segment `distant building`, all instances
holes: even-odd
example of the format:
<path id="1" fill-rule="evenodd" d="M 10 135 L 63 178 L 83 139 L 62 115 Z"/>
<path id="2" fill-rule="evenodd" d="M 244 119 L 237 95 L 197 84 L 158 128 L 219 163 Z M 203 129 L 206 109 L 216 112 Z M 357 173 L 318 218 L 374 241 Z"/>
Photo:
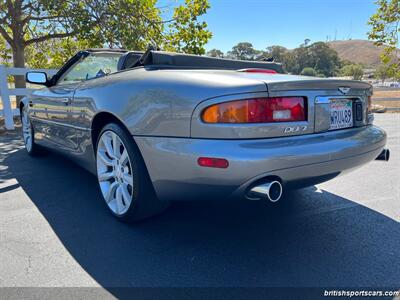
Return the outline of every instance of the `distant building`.
<path id="1" fill-rule="evenodd" d="M 374 68 L 371 68 L 367 69 L 363 69 L 364 74 L 364 78 L 374 78 L 375 76 L 376 69 Z"/>

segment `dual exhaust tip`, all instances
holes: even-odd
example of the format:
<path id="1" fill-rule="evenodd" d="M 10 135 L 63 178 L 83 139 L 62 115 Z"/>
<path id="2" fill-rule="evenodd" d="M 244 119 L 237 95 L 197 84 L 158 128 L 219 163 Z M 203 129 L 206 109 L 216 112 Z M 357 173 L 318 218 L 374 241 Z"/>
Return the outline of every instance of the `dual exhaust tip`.
<path id="1" fill-rule="evenodd" d="M 276 202 L 280 200 L 283 192 L 283 188 L 281 183 L 279 181 L 275 180 L 273 181 L 268 181 L 264 183 L 255 186 L 250 189 L 246 195 L 246 198 L 250 200 L 257 200 L 266 199 L 272 202 Z"/>

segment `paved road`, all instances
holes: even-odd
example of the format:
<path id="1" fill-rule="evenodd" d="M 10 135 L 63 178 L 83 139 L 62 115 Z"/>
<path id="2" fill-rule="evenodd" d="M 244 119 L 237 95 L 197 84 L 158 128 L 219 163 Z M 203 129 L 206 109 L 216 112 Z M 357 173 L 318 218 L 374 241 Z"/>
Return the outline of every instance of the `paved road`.
<path id="1" fill-rule="evenodd" d="M 37 158 L 30 158 L 23 149 L 20 139 L 13 135 L 0 135 L 0 286 L 67 286 L 103 287 L 128 286 L 229 287 L 233 286 L 252 287 L 287 286 L 295 287 L 358 286 L 400 286 L 400 114 L 376 115 L 376 123 L 386 129 L 389 135 L 388 144 L 392 152 L 391 162 L 387 163 L 375 161 L 351 173 L 317 186 L 292 193 L 275 208 L 258 201 L 222 202 L 195 202 L 175 203 L 162 216 L 134 225 L 119 223 L 111 217 L 101 199 L 95 178 L 64 158 L 51 154 Z"/>

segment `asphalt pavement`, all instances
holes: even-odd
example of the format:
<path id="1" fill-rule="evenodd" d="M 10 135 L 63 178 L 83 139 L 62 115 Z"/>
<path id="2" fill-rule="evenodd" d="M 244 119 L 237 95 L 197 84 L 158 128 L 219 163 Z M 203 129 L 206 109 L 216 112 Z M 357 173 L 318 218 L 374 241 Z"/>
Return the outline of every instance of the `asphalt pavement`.
<path id="1" fill-rule="evenodd" d="M 61 156 L 51 153 L 35 158 L 28 157 L 18 134 L 0 134 L 0 287 L 103 287 L 91 291 L 101 296 L 118 297 L 113 287 L 377 287 L 400 287 L 400 114 L 376 115 L 375 123 L 387 130 L 391 159 L 389 163 L 374 161 L 354 171 L 317 186 L 292 192 L 275 206 L 259 201 L 224 201 L 174 202 L 164 214 L 140 223 L 131 225 L 118 222 L 111 216 L 102 200 L 95 177 Z"/>

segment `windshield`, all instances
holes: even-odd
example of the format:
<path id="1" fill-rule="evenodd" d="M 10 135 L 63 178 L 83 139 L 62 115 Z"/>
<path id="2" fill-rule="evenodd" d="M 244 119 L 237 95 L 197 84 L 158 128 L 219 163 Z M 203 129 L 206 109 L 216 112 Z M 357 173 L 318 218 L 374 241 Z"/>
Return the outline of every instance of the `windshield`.
<path id="1" fill-rule="evenodd" d="M 74 65 L 62 76 L 58 82 L 58 84 L 64 84 L 83 81 L 104 76 L 113 73 L 117 71 L 118 62 L 123 53 L 107 52 L 100 52 L 98 53 L 91 53 L 88 57 L 84 58 L 79 61 Z"/>

